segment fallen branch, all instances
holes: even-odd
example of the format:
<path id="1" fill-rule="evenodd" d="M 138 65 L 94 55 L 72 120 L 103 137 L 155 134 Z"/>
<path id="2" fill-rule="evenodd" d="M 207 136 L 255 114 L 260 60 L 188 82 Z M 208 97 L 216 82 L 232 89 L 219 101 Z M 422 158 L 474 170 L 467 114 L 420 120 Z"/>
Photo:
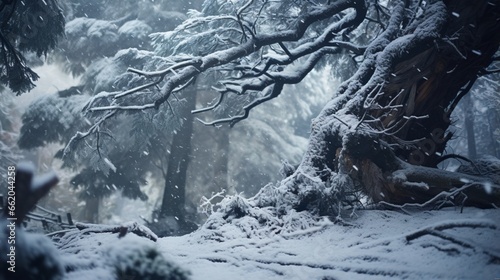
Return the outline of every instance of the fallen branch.
<path id="1" fill-rule="evenodd" d="M 423 203 L 406 203 L 402 205 L 398 205 L 394 204 L 384 201 L 379 202 L 379 205 L 387 206 L 391 207 L 395 209 L 399 209 L 405 213 L 410 214 L 404 209 L 409 207 L 413 208 L 417 208 L 424 209 L 428 208 L 433 209 L 441 209 L 449 200 L 453 198 L 458 194 L 462 193 L 465 190 L 473 186 L 475 186 L 471 184 L 463 186 L 460 188 L 449 191 L 443 191 L 427 201 Z"/>
<path id="2" fill-rule="evenodd" d="M 128 223 L 125 223 L 121 225 L 99 225 L 95 224 L 75 223 L 76 228 L 85 233 L 119 233 L 120 238 L 124 236 L 129 232 L 133 233 L 141 237 L 145 237 L 151 240 L 156 242 L 158 238 L 156 234 L 153 233 L 150 229 L 143 225 L 139 224 L 136 222 L 132 222 Z"/>
<path id="3" fill-rule="evenodd" d="M 408 207 L 437 209 L 442 208 L 448 202 L 456 206 L 472 206 L 484 208 L 489 208 L 500 200 L 500 185 L 487 176 L 479 176 L 467 174 L 459 172 L 453 172 L 421 166 L 415 166 L 403 164 L 401 169 L 395 171 L 388 179 L 388 187 L 384 188 L 385 201 L 378 202 L 379 204 L 403 210 Z M 460 200 L 457 195 L 464 196 Z"/>

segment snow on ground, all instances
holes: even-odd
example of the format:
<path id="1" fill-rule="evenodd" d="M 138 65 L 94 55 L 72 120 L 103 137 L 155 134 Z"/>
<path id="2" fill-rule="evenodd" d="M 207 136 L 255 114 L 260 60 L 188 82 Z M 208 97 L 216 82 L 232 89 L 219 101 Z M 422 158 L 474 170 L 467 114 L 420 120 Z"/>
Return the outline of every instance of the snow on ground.
<path id="1" fill-rule="evenodd" d="M 351 225 L 342 225 L 327 223 L 321 228 L 299 232 L 285 236 L 276 236 L 259 239 L 236 238 L 222 242 L 205 239 L 207 228 L 185 236 L 162 238 L 155 242 L 129 234 L 124 239 L 118 239 L 117 234 L 92 234 L 80 240 L 79 253 L 68 247 L 62 250 L 66 260 L 74 265 L 76 270 L 66 275 L 66 279 L 114 279 L 113 271 L 105 259 L 111 248 L 118 250 L 126 246 L 125 242 L 144 242 L 156 247 L 166 258 L 191 271 L 191 276 L 194 280 L 219 279 L 402 279 L 500 279 L 500 209 L 485 210 L 466 207 L 461 214 L 459 208 L 448 208 L 438 211 L 430 211 L 420 212 L 409 215 L 392 211 L 358 211 L 355 219 L 348 221 Z M 414 239 L 407 241 L 407 236 L 426 228 L 433 234 L 413 235 Z M 459 226 L 466 224 L 475 224 L 476 228 Z M 85 263 L 89 270 L 76 268 Z"/>

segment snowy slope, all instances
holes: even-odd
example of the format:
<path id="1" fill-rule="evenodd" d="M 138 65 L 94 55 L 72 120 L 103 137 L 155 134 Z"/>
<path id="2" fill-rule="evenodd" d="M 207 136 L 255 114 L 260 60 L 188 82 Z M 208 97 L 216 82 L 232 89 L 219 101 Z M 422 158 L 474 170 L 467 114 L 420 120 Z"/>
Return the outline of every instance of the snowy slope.
<path id="1" fill-rule="evenodd" d="M 127 244 L 144 244 L 158 248 L 166 258 L 191 271 L 192 279 L 370 279 L 500 279 L 500 209 L 484 210 L 466 207 L 462 214 L 459 209 L 449 208 L 438 211 L 427 211 L 409 215 L 391 211 L 358 211 L 356 218 L 348 222 L 352 225 L 335 225 L 326 221 L 322 227 L 307 230 L 284 236 L 280 235 L 259 239 L 237 238 L 224 241 L 206 240 L 207 233 L 205 228 L 187 236 L 163 238 L 155 242 L 129 234 L 124 239 L 118 239 L 117 234 L 104 233 L 87 235 L 69 247 L 63 249 L 63 257 L 75 270 L 66 275 L 66 279 L 114 279 L 113 269 L 109 264 L 109 255 L 120 255 L 121 250 L 126 251 Z M 407 236 L 426 228 L 432 233 L 430 226 L 435 226 L 434 235 L 414 235 L 415 239 L 407 242 Z M 474 224 L 476 228 L 461 226 Z"/>

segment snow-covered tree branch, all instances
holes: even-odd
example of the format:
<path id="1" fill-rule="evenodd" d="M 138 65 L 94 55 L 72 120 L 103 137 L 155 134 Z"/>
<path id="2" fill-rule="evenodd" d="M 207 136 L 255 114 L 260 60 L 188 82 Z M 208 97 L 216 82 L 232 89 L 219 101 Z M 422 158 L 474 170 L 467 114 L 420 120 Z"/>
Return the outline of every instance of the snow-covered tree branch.
<path id="1" fill-rule="evenodd" d="M 163 49 L 166 41 L 180 41 L 178 46 L 187 45 L 191 47 L 195 40 L 209 40 L 207 49 L 215 51 L 204 54 L 207 50 L 199 49 L 182 50 L 177 49 L 169 50 L 171 62 L 167 68 L 153 71 L 146 71 L 135 69 L 128 69 L 133 73 L 144 77 L 152 81 L 126 91 L 104 96 L 110 100 L 107 106 L 94 105 L 95 99 L 90 102 L 88 106 L 90 111 L 114 110 L 141 110 L 158 107 L 168 101 L 172 93 L 190 83 L 201 73 L 214 69 L 224 71 L 221 66 L 231 65 L 230 74 L 220 81 L 218 90 L 223 98 L 225 93 L 244 94 L 248 91 L 272 91 L 275 98 L 281 91 L 280 84 L 299 83 L 325 54 L 339 52 L 338 48 L 345 48 L 360 55 L 363 48 L 342 39 L 339 34 L 344 34 L 349 30 L 355 29 L 363 20 L 367 9 L 362 1 L 339 1 L 333 4 L 308 4 L 300 9 L 308 9 L 307 13 L 302 12 L 290 21 L 285 28 L 269 31 L 269 23 L 251 22 L 253 12 L 244 12 L 251 7 L 255 10 L 262 5 L 259 14 L 264 17 L 271 17 L 270 13 L 276 9 L 276 3 L 254 3 L 250 1 L 236 11 L 237 15 L 222 15 L 216 16 L 193 13 L 191 18 L 171 32 L 153 34 L 158 49 Z M 217 34 L 233 33 L 237 30 L 231 23 L 243 26 L 237 33 L 246 34 L 238 44 L 222 44 L 212 38 L 211 34 L 199 34 L 199 38 L 192 38 L 191 33 L 193 29 L 205 28 L 206 22 L 223 25 Z M 160 85 L 160 94 L 151 103 L 141 104 L 132 104 L 123 97 L 135 94 L 141 94 L 144 90 Z M 264 100 L 260 100 L 246 106 L 241 117 L 219 120 L 210 124 L 229 122 L 233 124 L 239 120 L 247 118 L 249 110 Z M 313 25 L 326 20 L 331 21 L 325 29 L 319 32 L 310 30 Z M 193 111 L 197 113 L 214 109 L 210 107 Z M 345 16 L 341 17 L 345 11 L 349 11 Z M 288 7 L 293 10 L 299 7 Z M 204 55 L 196 55 L 199 51 Z M 191 39 L 189 44 L 184 42 Z M 238 4 L 231 4 L 236 8 Z M 277 88 L 272 90 L 277 83 Z M 335 20 L 336 16 L 341 20 Z"/>
<path id="2" fill-rule="evenodd" d="M 275 197 L 263 203 L 258 194 L 246 207 L 276 207 L 274 214 L 307 210 L 319 214 L 340 215 L 344 209 L 361 206 L 361 194 L 367 195 L 370 201 L 390 205 L 427 205 L 428 201 L 437 202 L 436 196 L 447 198 L 459 193 L 466 197 L 458 203 L 489 207 L 499 202 L 498 180 L 473 171 L 454 174 L 436 168 L 444 159 L 445 149 L 450 137 L 450 116 L 458 101 L 467 93 L 479 74 L 492 63 L 500 41 L 496 16 L 498 7 L 485 1 L 472 4 L 466 1 L 389 1 L 384 3 L 345 0 L 339 1 L 206 1 L 201 12 L 191 11 L 187 20 L 172 31 L 152 34 L 156 53 L 147 55 L 161 62 L 162 67 L 130 68 L 135 85 L 122 90 L 97 94 L 86 104 L 86 111 L 95 116 L 98 126 L 115 113 L 158 109 L 176 99 L 175 92 L 181 97 L 184 93 L 183 88 L 209 73 L 216 77 L 212 87 L 220 95 L 212 103 L 191 112 L 197 114 L 214 111 L 236 96 L 248 96 L 231 115 L 213 120 L 199 119 L 206 125 L 234 124 L 247 118 L 253 108 L 278 96 L 285 85 L 298 83 L 313 69 L 328 63 L 334 67 L 339 55 L 350 55 L 357 66 L 356 72 L 342 83 L 317 118 L 313 120 L 309 146 L 298 168 L 276 186 L 264 188 L 260 195 Z"/>

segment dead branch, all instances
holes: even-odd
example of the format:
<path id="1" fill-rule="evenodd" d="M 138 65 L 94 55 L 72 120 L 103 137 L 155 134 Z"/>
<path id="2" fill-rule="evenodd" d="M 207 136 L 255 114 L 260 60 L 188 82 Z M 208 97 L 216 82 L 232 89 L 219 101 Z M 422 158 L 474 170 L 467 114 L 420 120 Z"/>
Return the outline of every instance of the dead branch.
<path id="1" fill-rule="evenodd" d="M 421 166 L 415 166 L 402 163 L 401 169 L 394 172 L 388 179 L 389 185 L 386 190 L 386 197 L 392 196 L 387 200 L 378 202 L 383 205 L 401 209 L 414 207 L 422 209 L 430 207 L 435 207 L 440 208 L 447 202 L 453 202 L 457 195 L 462 194 L 468 196 L 465 205 L 490 208 L 492 203 L 497 203 L 500 198 L 500 186 L 491 180 L 491 178 L 443 170 Z"/>
<path id="2" fill-rule="evenodd" d="M 407 208 L 430 209 L 440 209 L 444 206 L 446 202 L 450 202 L 456 195 L 461 193 L 465 190 L 474 186 L 476 186 L 472 184 L 468 184 L 459 188 L 449 191 L 443 191 L 427 201 L 423 203 L 405 203 L 402 205 L 398 205 L 384 201 L 380 201 L 379 205 L 387 206 L 395 209 L 399 209 L 407 213 L 405 210 Z M 409 182 L 405 182 L 406 189 L 414 189 L 419 188 L 425 191 L 429 190 L 429 186 L 425 185 L 417 184 L 413 185 Z"/>
<path id="3" fill-rule="evenodd" d="M 125 223 L 121 225 L 99 225 L 95 224 L 75 223 L 76 228 L 85 233 L 119 233 L 119 237 L 123 237 L 129 232 L 136 234 L 137 236 L 144 237 L 156 242 L 158 238 L 150 229 L 143 225 L 139 224 L 136 222 L 129 223 Z"/>
<path id="4" fill-rule="evenodd" d="M 363 1 L 343 0 L 315 9 L 300 16 L 289 29 L 269 34 L 253 34 L 252 29 L 242 20 L 242 15 L 249 6 L 254 4 L 253 1 L 247 1 L 238 11 L 236 17 L 231 16 L 213 18 L 207 17 L 202 20 L 234 20 L 241 26 L 241 30 L 245 39 L 243 43 L 200 57 L 196 57 L 176 63 L 166 69 L 149 72 L 136 69 L 128 69 L 133 73 L 148 78 L 152 78 L 156 80 L 122 92 L 94 97 L 85 108 L 90 111 L 99 111 L 114 112 L 122 110 L 140 110 L 156 108 L 168 101 L 173 91 L 189 83 L 201 73 L 211 69 L 216 68 L 242 58 L 259 51 L 265 47 L 270 47 L 275 44 L 280 44 L 284 46 L 283 42 L 301 40 L 310 25 L 321 20 L 327 19 L 353 7 L 354 11 L 349 13 L 338 22 L 333 23 L 311 42 L 304 43 L 293 49 L 289 50 L 287 55 L 282 59 L 265 59 L 265 64 L 256 72 L 252 70 L 245 71 L 243 77 L 254 72 L 251 76 L 266 80 L 266 82 L 254 90 L 261 90 L 275 84 L 285 84 L 298 83 L 305 75 L 296 76 L 283 74 L 277 72 L 270 76 L 267 72 L 272 66 L 281 65 L 290 66 L 300 58 L 310 55 L 314 56 L 314 65 L 319 59 L 312 54 L 326 54 L 323 49 L 334 48 L 344 48 L 358 54 L 363 51 L 365 47 L 358 47 L 351 43 L 335 40 L 333 38 L 343 30 L 350 30 L 357 26 L 363 21 L 366 14 L 366 8 Z M 131 95 L 152 87 L 158 86 L 160 82 L 165 82 L 161 89 L 163 95 L 150 104 L 121 104 L 117 101 L 125 96 Z M 104 97 L 113 97 L 112 103 L 107 106 L 92 106 L 95 100 Z M 258 102 L 247 107 L 244 114 L 237 119 L 245 119 L 248 115 L 248 111 L 262 102 Z M 228 84 L 232 82 L 243 86 L 247 80 L 236 78 L 228 80 Z M 212 110 L 220 103 L 215 104 L 217 105 L 194 111 L 196 113 Z M 104 114 L 97 123 L 101 123 L 114 114 Z M 198 23 L 192 22 L 182 28 L 187 30 Z M 311 66 L 307 64 L 301 72 L 307 73 Z M 87 133 L 83 133 L 76 138 L 81 138 L 94 131 L 90 129 Z M 234 123 L 235 120 L 225 120 L 221 121 Z M 244 33 L 251 32 L 251 37 Z"/>

